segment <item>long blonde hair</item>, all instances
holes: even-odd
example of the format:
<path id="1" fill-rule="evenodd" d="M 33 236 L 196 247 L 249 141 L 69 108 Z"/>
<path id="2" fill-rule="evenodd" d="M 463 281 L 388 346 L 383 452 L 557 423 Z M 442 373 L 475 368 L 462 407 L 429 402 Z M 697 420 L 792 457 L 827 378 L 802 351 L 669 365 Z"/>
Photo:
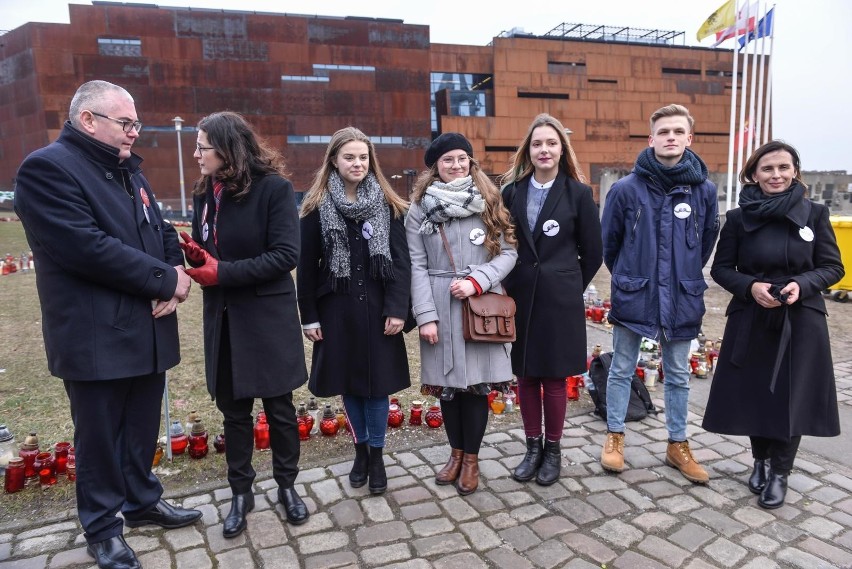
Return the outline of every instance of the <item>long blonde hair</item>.
<path id="1" fill-rule="evenodd" d="M 408 206 L 407 202 L 395 192 L 383 174 L 378 161 L 373 143 L 364 133 L 355 127 L 350 126 L 339 130 L 333 134 L 326 150 L 322 165 L 315 174 L 311 187 L 306 193 L 300 211 L 300 216 L 304 217 L 319 207 L 327 191 L 329 177 L 334 168 L 334 161 L 341 147 L 350 142 L 356 141 L 365 143 L 368 147 L 369 159 L 369 171 L 374 174 L 380 186 L 391 209 L 394 219 L 404 215 Z"/>
<path id="2" fill-rule="evenodd" d="M 537 115 L 530 125 L 524 139 L 512 159 L 510 168 L 501 178 L 501 185 L 516 182 L 531 174 L 535 170 L 530 157 L 530 149 L 533 132 L 537 127 L 548 126 L 555 130 L 564 150 L 558 161 L 559 170 L 564 172 L 571 178 L 586 184 L 586 179 L 579 164 L 575 153 L 566 134 L 564 126 L 557 118 L 545 113 Z"/>
<path id="3" fill-rule="evenodd" d="M 517 243 L 514 226 L 511 222 L 510 214 L 503 204 L 500 192 L 495 185 L 481 169 L 477 160 L 469 155 L 469 170 L 473 183 L 479 191 L 485 202 L 485 208 L 481 215 L 484 224 L 486 228 L 486 237 L 484 245 L 493 258 L 501 252 L 500 236 L 502 236 L 506 243 L 513 246 Z M 438 170 L 438 161 L 430 169 L 421 173 L 414 185 L 411 195 L 412 202 L 420 203 L 427 189 L 436 181 L 441 181 Z"/>

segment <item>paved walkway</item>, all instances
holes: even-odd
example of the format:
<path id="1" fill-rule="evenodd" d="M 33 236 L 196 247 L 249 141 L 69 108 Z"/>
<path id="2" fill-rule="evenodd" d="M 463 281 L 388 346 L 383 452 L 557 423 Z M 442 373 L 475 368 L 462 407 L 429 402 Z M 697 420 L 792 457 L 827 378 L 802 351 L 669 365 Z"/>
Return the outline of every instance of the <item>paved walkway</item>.
<path id="1" fill-rule="evenodd" d="M 525 452 L 522 429 L 512 428 L 487 434 L 481 454 L 480 490 L 464 498 L 452 488 L 434 485 L 434 474 L 450 454 L 447 445 L 429 446 L 387 454 L 389 486 L 384 496 L 370 497 L 366 486 L 355 490 L 347 482 L 350 461 L 302 471 L 296 483 L 312 514 L 307 525 L 289 527 L 277 500 L 274 480 L 255 483 L 256 506 L 244 535 L 230 541 L 222 538 L 222 520 L 229 510 L 230 490 L 222 489 L 200 492 L 177 501 L 203 511 L 203 519 L 191 527 L 168 531 L 150 528 L 126 529 L 125 534 L 146 568 L 288 568 L 377 567 L 463 569 L 485 568 L 685 568 L 740 567 L 752 569 L 852 567 L 852 469 L 803 450 L 790 477 L 786 506 L 774 511 L 761 510 L 745 484 L 752 462 L 745 438 L 714 435 L 700 429 L 700 407 L 693 405 L 689 418 L 689 433 L 695 455 L 709 470 L 712 480 L 705 486 L 690 484 L 674 469 L 663 465 L 666 434 L 663 415 L 628 424 L 625 471 L 619 476 L 603 472 L 598 464 L 605 422 L 587 413 L 566 419 L 562 442 L 563 466 L 561 481 L 550 487 L 516 483 L 509 474 Z M 0 533 L 0 569 L 92 567 L 77 521 L 72 518 L 64 522 L 22 527 L 19 531 Z M 842 414 L 852 413 L 852 363 L 840 363 L 837 367 Z M 653 394 L 661 407 L 662 389 Z"/>

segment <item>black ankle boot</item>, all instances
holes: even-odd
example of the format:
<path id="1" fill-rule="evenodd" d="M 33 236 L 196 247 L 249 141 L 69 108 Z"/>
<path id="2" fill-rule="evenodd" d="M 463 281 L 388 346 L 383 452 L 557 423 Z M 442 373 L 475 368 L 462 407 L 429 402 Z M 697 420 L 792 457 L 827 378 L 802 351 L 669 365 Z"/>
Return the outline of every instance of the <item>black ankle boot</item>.
<path id="1" fill-rule="evenodd" d="M 561 453 L 559 441 L 544 441 L 543 460 L 536 476 L 536 483 L 543 486 L 547 486 L 551 485 L 557 481 L 559 477 L 561 469 Z"/>
<path id="2" fill-rule="evenodd" d="M 355 443 L 355 457 L 352 468 L 349 474 L 350 485 L 354 488 L 359 488 L 366 484 L 368 477 L 369 456 L 368 443 Z"/>
<path id="3" fill-rule="evenodd" d="M 758 502 L 760 506 L 766 509 L 775 509 L 780 507 L 784 504 L 787 488 L 787 474 L 776 473 L 770 466 L 769 472 L 765 486 L 760 495 Z"/>
<path id="4" fill-rule="evenodd" d="M 521 463 L 515 469 L 513 473 L 513 478 L 518 481 L 525 482 L 530 480 L 535 477 L 542 463 L 544 457 L 543 452 L 543 435 L 536 437 L 526 437 L 527 447 L 527 451 Z"/>
<path id="5" fill-rule="evenodd" d="M 754 468 L 752 473 L 748 480 L 748 487 L 751 492 L 755 494 L 761 494 L 766 484 L 769 470 L 769 462 L 765 459 L 755 459 L 754 464 Z"/>
<path id="6" fill-rule="evenodd" d="M 382 447 L 370 447 L 369 452 L 369 490 L 371 494 L 383 494 L 387 488 L 387 478 L 382 453 Z"/>
<path id="7" fill-rule="evenodd" d="M 247 513 L 252 511 L 255 506 L 254 494 L 250 491 L 242 494 L 237 494 L 233 496 L 230 510 L 223 523 L 223 536 L 226 538 L 234 538 L 241 534 L 247 527 L 246 517 Z"/>

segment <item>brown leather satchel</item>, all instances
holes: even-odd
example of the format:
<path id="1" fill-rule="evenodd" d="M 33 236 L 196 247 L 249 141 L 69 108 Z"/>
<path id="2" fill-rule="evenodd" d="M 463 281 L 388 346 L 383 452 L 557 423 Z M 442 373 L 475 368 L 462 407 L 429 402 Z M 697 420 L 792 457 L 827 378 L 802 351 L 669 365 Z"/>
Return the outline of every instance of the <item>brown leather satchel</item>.
<path id="1" fill-rule="evenodd" d="M 507 295 L 490 292 L 486 292 L 478 296 L 471 296 L 462 300 L 463 337 L 468 342 L 499 343 L 515 342 L 516 337 L 515 319 L 516 307 L 515 301 Z M 440 233 L 453 270 L 457 273 L 453 257 L 443 227 L 439 226 Z"/>

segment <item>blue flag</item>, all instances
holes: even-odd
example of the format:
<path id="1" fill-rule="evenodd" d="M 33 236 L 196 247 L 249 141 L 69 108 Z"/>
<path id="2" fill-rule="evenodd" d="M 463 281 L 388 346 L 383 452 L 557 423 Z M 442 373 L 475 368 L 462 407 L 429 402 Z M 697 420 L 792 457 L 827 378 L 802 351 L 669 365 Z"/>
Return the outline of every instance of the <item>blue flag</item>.
<path id="1" fill-rule="evenodd" d="M 739 44 L 741 50 L 750 41 L 766 36 L 772 35 L 773 31 L 773 20 L 774 8 L 773 6 L 758 23 L 755 30 L 750 32 L 746 35 L 741 36 L 738 40 Z"/>

